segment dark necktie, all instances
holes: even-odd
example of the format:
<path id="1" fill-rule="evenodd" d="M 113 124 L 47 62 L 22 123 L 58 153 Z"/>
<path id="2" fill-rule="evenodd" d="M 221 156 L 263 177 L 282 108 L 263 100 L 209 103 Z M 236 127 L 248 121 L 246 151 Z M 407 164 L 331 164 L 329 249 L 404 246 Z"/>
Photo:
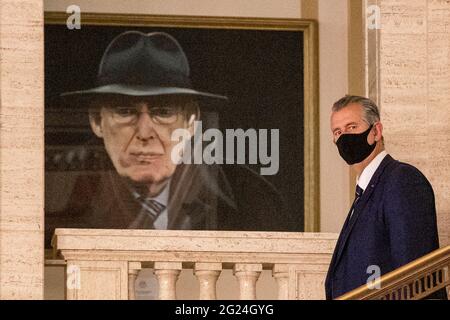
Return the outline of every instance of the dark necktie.
<path id="1" fill-rule="evenodd" d="M 354 201 L 350 210 L 350 219 L 352 218 L 355 208 L 362 195 L 364 190 L 358 185 L 356 185 L 355 196 L 355 197 Z"/>
<path id="2" fill-rule="evenodd" d="M 164 210 L 166 206 L 162 204 L 155 200 L 141 197 L 138 200 L 141 204 L 146 213 L 151 217 L 153 222 L 155 221 Z"/>

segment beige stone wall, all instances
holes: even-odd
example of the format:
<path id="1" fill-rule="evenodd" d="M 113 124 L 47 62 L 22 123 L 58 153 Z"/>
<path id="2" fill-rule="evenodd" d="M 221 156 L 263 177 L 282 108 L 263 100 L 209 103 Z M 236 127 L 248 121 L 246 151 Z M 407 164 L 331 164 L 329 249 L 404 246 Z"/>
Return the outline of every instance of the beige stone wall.
<path id="1" fill-rule="evenodd" d="M 428 177 L 435 190 L 441 245 L 450 245 L 450 44 L 450 2 L 445 0 L 380 0 L 379 2 L 382 14 L 380 36 L 380 101 L 388 151 L 397 159 L 411 163 L 419 168 Z"/>
<path id="2" fill-rule="evenodd" d="M 0 166 L 0 299 L 39 299 L 43 297 L 43 223 L 44 193 L 43 187 L 44 165 L 43 153 L 44 147 L 43 130 L 44 86 L 42 2 L 34 0 L 1 0 L 0 6 Z"/>
<path id="3" fill-rule="evenodd" d="M 333 142 L 330 127 L 330 114 L 333 103 L 349 92 L 348 57 L 348 6 L 347 1 L 339 0 L 318 0 L 319 42 L 320 98 L 320 160 L 321 228 L 320 232 L 340 232 L 350 206 L 350 198 L 349 194 L 350 186 L 349 176 L 350 172 L 349 168 L 339 155 L 336 147 Z"/>
<path id="4" fill-rule="evenodd" d="M 146 0 L 129 0 L 125 1 L 119 0 L 79 0 L 75 1 L 65 0 L 45 0 L 45 11 L 65 11 L 67 7 L 72 4 L 78 5 L 82 12 L 120 13 L 143 14 L 180 15 L 221 16 L 273 17 L 284 18 L 298 18 L 300 14 L 301 1 L 297 0 L 285 0 L 281 1 L 271 0 L 230 0 L 222 1 L 200 0 L 154 0 L 150 1 Z"/>

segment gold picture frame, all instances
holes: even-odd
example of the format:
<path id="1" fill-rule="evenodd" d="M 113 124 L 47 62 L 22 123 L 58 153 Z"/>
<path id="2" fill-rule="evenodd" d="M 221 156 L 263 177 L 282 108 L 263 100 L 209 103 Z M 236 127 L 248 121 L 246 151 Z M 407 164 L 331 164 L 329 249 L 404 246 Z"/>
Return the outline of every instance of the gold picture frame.
<path id="1" fill-rule="evenodd" d="M 184 16 L 149 15 L 123 14 L 83 13 L 81 22 L 82 26 L 108 26 L 151 27 L 192 28 L 227 29 L 265 30 L 282 31 L 297 31 L 303 33 L 303 58 L 304 72 L 303 76 L 304 82 L 304 121 L 303 126 L 304 132 L 304 232 L 320 232 L 320 205 L 319 146 L 319 103 L 318 60 L 318 24 L 315 20 L 294 19 L 248 18 L 224 17 Z M 65 24 L 69 15 L 61 12 L 45 12 L 45 25 L 55 25 Z"/>

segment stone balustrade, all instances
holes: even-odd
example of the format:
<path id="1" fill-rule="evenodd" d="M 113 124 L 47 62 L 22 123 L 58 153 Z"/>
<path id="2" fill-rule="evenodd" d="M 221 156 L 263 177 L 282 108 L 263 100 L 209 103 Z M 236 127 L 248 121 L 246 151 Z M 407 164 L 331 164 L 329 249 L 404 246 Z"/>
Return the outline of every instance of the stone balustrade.
<path id="1" fill-rule="evenodd" d="M 223 269 L 232 269 L 239 286 L 239 298 L 248 300 L 257 299 L 256 283 L 263 270 L 270 270 L 278 285 L 278 299 L 324 299 L 324 280 L 336 241 L 337 234 L 307 233 L 238 232 L 218 231 L 101 230 L 83 229 L 56 229 L 53 241 L 54 253 L 66 261 L 66 297 L 71 300 L 84 299 L 135 299 L 135 282 L 141 268 L 152 268 L 158 282 L 158 299 L 176 299 L 177 280 L 182 269 L 192 269 L 199 283 L 199 299 L 213 300 L 217 298 L 216 285 Z"/>

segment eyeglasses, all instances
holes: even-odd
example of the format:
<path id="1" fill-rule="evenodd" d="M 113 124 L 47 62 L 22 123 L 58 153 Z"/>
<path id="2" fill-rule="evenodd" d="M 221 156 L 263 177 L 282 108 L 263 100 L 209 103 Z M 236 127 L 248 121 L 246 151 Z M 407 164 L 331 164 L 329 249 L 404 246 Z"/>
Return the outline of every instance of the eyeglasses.
<path id="1" fill-rule="evenodd" d="M 135 107 L 112 107 L 108 108 L 111 112 L 113 121 L 118 124 L 129 125 L 133 125 L 137 123 L 141 113 L 148 113 L 151 118 L 156 124 L 165 125 L 169 125 L 175 123 L 181 113 L 181 107 L 175 106 L 167 106 L 163 107 L 155 107 L 151 108 L 147 111 L 140 111 Z"/>

